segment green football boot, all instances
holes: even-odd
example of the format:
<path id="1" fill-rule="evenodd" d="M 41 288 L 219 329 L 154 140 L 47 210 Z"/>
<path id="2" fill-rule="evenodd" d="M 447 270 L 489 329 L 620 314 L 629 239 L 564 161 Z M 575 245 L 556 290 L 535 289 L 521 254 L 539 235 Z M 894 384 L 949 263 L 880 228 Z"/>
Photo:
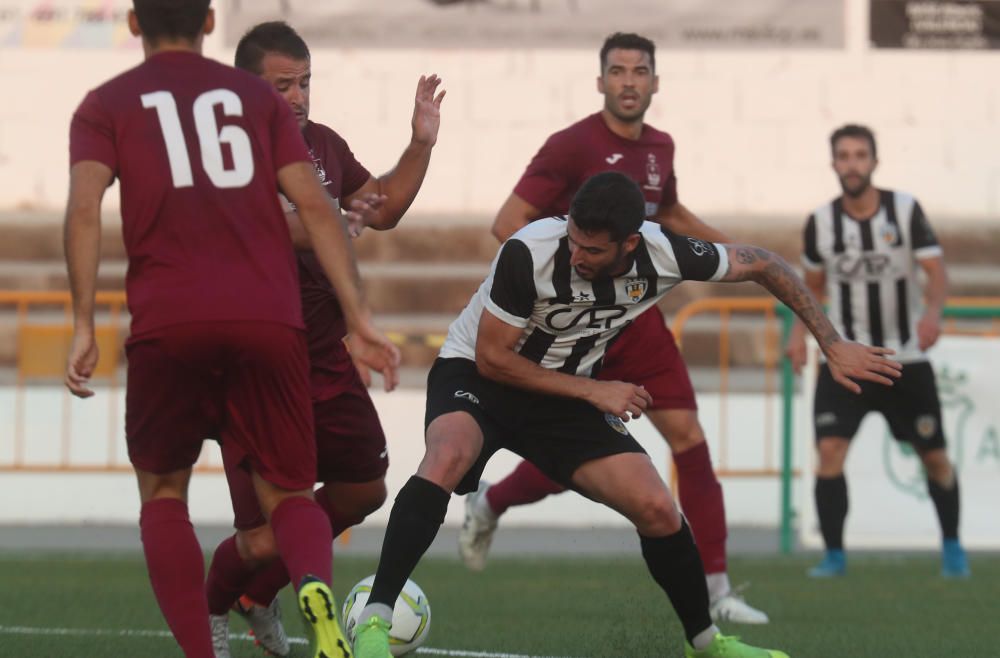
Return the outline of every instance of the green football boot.
<path id="1" fill-rule="evenodd" d="M 372 615 L 368 620 L 357 625 L 355 629 L 354 642 L 355 658 L 392 658 L 390 648 L 389 631 L 392 625 L 376 615 Z"/>
<path id="2" fill-rule="evenodd" d="M 717 633 L 708 647 L 700 651 L 695 649 L 685 642 L 685 658 L 790 658 L 784 652 L 757 648 L 740 642 L 738 636 L 727 636 Z"/>

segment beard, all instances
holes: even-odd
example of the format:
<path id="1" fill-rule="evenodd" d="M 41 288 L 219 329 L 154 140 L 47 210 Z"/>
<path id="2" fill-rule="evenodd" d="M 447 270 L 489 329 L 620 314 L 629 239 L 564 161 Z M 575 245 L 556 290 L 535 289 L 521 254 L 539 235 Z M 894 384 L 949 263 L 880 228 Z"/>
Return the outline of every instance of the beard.
<path id="1" fill-rule="evenodd" d="M 856 174 L 850 174 L 839 178 L 843 193 L 852 198 L 857 198 L 863 195 L 871 186 L 871 175 L 864 176 Z"/>
<path id="2" fill-rule="evenodd" d="M 617 98 L 609 97 L 605 103 L 605 107 L 612 116 L 624 123 L 628 123 L 643 122 L 645 114 L 651 104 L 652 96 L 650 95 L 644 98 L 640 96 L 637 104 L 635 108 L 630 110 L 626 110 L 622 108 Z"/>
<path id="3" fill-rule="evenodd" d="M 603 267 L 597 268 L 590 268 L 582 270 L 577 266 L 573 267 L 577 275 L 582 279 L 590 282 L 607 280 L 619 276 L 629 269 L 629 255 L 624 253 L 624 248 L 619 246 L 617 256 L 613 262 Z"/>

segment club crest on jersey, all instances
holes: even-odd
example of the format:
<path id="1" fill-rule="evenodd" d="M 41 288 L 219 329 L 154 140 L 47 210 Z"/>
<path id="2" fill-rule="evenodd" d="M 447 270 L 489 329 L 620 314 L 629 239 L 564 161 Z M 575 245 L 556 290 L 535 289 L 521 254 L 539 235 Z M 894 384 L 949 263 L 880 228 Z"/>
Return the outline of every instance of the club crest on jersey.
<path id="1" fill-rule="evenodd" d="M 623 421 L 616 416 L 610 413 L 606 413 L 604 417 L 608 425 L 616 432 L 624 436 L 628 436 L 628 431 Z"/>
<path id="2" fill-rule="evenodd" d="M 648 286 L 646 279 L 628 279 L 625 283 L 625 290 L 631 302 L 636 303 L 642 300 L 644 296 Z"/>
<path id="3" fill-rule="evenodd" d="M 882 230 L 881 236 L 884 242 L 889 245 L 897 244 L 899 240 L 899 235 L 897 227 L 893 224 L 887 224 Z"/>
<path id="4" fill-rule="evenodd" d="M 333 182 L 328 180 L 326 171 L 322 164 L 321 158 L 316 157 L 314 153 L 310 150 L 310 155 L 312 156 L 312 160 L 317 177 L 322 185 L 327 186 Z"/>
<path id="5" fill-rule="evenodd" d="M 661 179 L 662 179 L 660 167 L 656 159 L 656 155 L 650 152 L 647 156 L 646 172 L 647 178 L 647 183 L 646 187 L 657 189 L 661 188 Z"/>

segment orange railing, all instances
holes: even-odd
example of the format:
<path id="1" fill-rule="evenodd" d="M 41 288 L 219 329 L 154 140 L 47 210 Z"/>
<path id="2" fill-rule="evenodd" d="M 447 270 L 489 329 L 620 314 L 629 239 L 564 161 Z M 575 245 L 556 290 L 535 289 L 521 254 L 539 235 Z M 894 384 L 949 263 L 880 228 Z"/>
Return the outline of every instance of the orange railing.
<path id="1" fill-rule="evenodd" d="M 72 333 L 71 295 L 63 291 L 28 292 L 16 291 L 0 291 L 0 314 L 13 314 L 14 348 L 16 375 L 12 406 L 12 431 L 8 434 L 6 428 L 0 429 L 0 436 L 9 435 L 13 444 L 0 454 L 0 471 L 97 473 L 131 472 L 131 466 L 123 454 L 122 437 L 123 411 L 121 401 L 123 378 L 123 342 L 128 330 L 128 316 L 124 292 L 99 292 L 96 296 L 96 330 L 100 359 L 92 380 L 100 388 L 107 405 L 104 458 L 74 459 L 74 400 L 66 390 L 62 389 L 58 411 L 58 451 L 41 458 L 30 458 L 27 452 L 33 437 L 27 436 L 27 412 L 29 393 L 35 383 L 58 384 L 62 381 Z M 207 451 L 197 466 L 197 470 L 222 472 L 218 459 L 212 459 Z M 47 409 L 45 413 L 56 413 L 56 409 Z M 8 414 L 0 412 L 0 419 Z"/>
<path id="2" fill-rule="evenodd" d="M 28 392 L 35 383 L 61 384 L 72 329 L 71 300 L 68 292 L 0 292 L 0 326 L 9 326 L 13 316 L 16 383 L 11 400 L 0 400 L 0 471 L 39 472 L 126 472 L 132 470 L 123 451 L 122 426 L 123 343 L 129 318 L 123 292 L 102 292 L 97 294 L 97 331 L 101 357 L 93 382 L 102 387 L 102 398 L 107 401 L 107 427 L 103 458 L 74 459 L 74 407 L 80 404 L 63 389 L 58 411 L 58 456 L 41 459 L 29 457 L 26 414 Z M 714 463 L 720 476 L 749 478 L 781 476 L 782 471 L 779 441 L 782 433 L 778 402 L 783 393 L 780 372 L 782 357 L 781 341 L 782 321 L 772 297 L 738 298 L 715 297 L 697 300 L 681 308 L 673 317 L 672 328 L 682 347 L 695 315 L 719 318 L 711 333 L 717 335 L 718 375 L 719 415 L 717 429 L 708 439 L 715 447 Z M 754 390 L 763 391 L 766 398 L 758 464 L 733 463 L 731 433 L 734 429 L 742 440 L 755 438 L 747 435 L 748 427 L 733 427 L 730 411 L 734 349 L 734 316 L 760 320 L 763 327 L 753 329 L 755 355 L 750 364 L 763 380 Z M 957 298 L 948 301 L 952 305 L 971 306 L 998 305 L 997 298 Z M 215 452 L 209 449 L 195 468 L 217 472 L 222 469 Z M 946 319 L 945 333 L 963 333 L 953 319 Z M 1000 319 L 984 333 L 1000 336 Z M 6 406 L 13 406 L 12 424 L 5 424 Z M 425 336 L 425 342 L 434 343 L 440 336 Z M 413 337 L 400 336 L 393 339 L 400 341 Z M 981 326 L 975 333 L 984 334 Z"/>

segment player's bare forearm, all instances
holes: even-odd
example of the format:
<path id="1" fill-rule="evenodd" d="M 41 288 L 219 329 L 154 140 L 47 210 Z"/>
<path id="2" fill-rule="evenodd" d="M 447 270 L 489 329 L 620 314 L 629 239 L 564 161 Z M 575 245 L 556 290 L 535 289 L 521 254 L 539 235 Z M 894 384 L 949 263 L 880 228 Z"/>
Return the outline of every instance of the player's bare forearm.
<path id="1" fill-rule="evenodd" d="M 940 317 L 946 304 L 949 284 L 946 268 L 942 256 L 923 259 L 918 261 L 926 276 L 926 282 L 924 290 L 924 297 L 926 313 L 933 313 Z"/>
<path id="2" fill-rule="evenodd" d="M 813 334 L 823 351 L 827 352 L 832 345 L 841 341 L 841 337 L 826 316 L 820 303 L 800 277 L 783 258 L 763 248 L 745 245 L 726 245 L 729 259 L 729 271 L 723 280 L 732 282 L 749 280 L 758 283 L 794 311 L 809 331 Z"/>
<path id="3" fill-rule="evenodd" d="M 387 198 L 372 220 L 367 222 L 368 226 L 376 230 L 387 230 L 395 227 L 413 202 L 422 184 L 429 166 L 433 144 L 411 140 L 394 169 L 376 179 L 373 192 L 383 195 Z M 364 187 L 359 191 L 364 191 Z"/>
<path id="4" fill-rule="evenodd" d="M 704 222 L 692 212 L 679 202 L 675 202 L 671 207 L 660 207 L 654 219 L 664 227 L 676 234 L 689 236 L 710 242 L 723 243 L 732 242 L 726 234 Z"/>
<path id="5" fill-rule="evenodd" d="M 491 228 L 491 232 L 498 241 L 503 243 L 519 230 L 528 224 L 533 218 L 538 217 L 540 210 L 523 199 L 515 193 L 511 193 L 499 211 Z"/>
<path id="6" fill-rule="evenodd" d="M 77 332 L 93 333 L 94 304 L 100 255 L 101 231 L 101 203 L 104 192 L 111 180 L 112 173 L 104 164 L 86 161 L 75 164 L 71 170 L 70 192 L 64 222 L 64 248 L 73 306 L 75 328 Z"/>
<path id="7" fill-rule="evenodd" d="M 518 354 L 515 350 L 523 329 L 508 324 L 486 309 L 481 314 L 476 344 L 475 361 L 480 374 L 489 379 L 534 392 L 565 397 L 586 399 L 593 380 L 548 369 Z"/>
<path id="8" fill-rule="evenodd" d="M 537 393 L 556 396 L 589 400 L 590 385 L 594 382 L 588 378 L 563 373 L 545 368 L 516 353 L 508 346 L 484 345 L 477 341 L 476 358 L 477 369 L 482 376 L 501 383 Z"/>

